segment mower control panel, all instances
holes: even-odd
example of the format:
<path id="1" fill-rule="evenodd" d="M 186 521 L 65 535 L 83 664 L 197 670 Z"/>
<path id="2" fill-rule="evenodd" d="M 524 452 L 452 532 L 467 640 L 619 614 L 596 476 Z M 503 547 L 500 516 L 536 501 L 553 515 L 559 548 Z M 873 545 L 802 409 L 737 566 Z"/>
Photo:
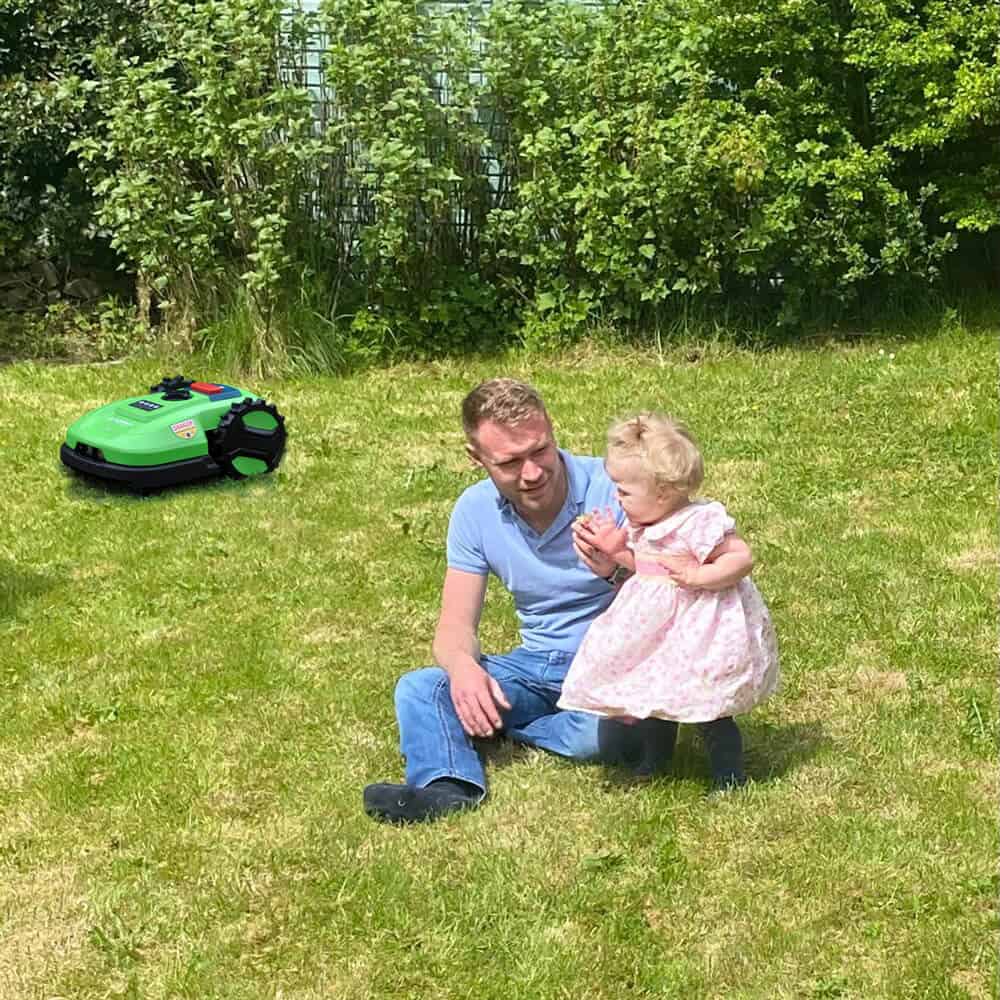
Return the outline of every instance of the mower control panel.
<path id="1" fill-rule="evenodd" d="M 206 397 L 213 402 L 223 400 L 240 397 L 244 394 L 238 389 L 229 385 L 195 381 L 165 388 L 156 386 L 157 397 L 161 402 L 154 402 L 148 399 L 137 400 L 129 405 L 143 410 L 150 411 L 161 408 L 163 402 L 185 401 L 193 398 L 193 393 L 197 393 Z"/>
<path id="2" fill-rule="evenodd" d="M 240 390 L 228 385 L 195 381 L 191 383 L 190 388 L 192 391 L 200 393 L 210 397 L 213 401 L 237 397 L 242 394 Z"/>
<path id="3" fill-rule="evenodd" d="M 129 415 L 141 420 L 145 414 L 147 419 L 152 419 L 152 414 L 174 402 L 184 402 L 200 397 L 211 402 L 241 398 L 245 394 L 239 389 L 226 384 L 183 380 L 170 380 L 153 387 L 148 397 L 135 400 L 127 404 L 131 408 L 141 411 L 141 415 L 130 411 Z"/>

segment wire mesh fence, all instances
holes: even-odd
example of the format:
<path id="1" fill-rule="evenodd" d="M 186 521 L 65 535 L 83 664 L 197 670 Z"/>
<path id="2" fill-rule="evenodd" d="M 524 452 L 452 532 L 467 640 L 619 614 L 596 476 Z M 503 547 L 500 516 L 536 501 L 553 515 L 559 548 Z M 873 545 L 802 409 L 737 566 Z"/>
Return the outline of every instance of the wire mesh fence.
<path id="1" fill-rule="evenodd" d="M 304 88 L 310 96 L 316 133 L 327 137 L 342 132 L 323 163 L 314 173 L 302 194 L 304 210 L 329 239 L 334 240 L 341 260 L 355 253 L 361 231 L 377 219 L 379 179 L 365 169 L 365 145 L 337 127 L 345 119 L 327 75 L 330 41 L 318 3 L 301 0 L 287 8 L 280 46 L 279 79 L 289 85 Z M 477 256 L 479 230 L 488 211 L 504 204 L 512 187 L 501 157 L 507 138 L 500 114 L 482 104 L 477 104 L 473 120 L 483 138 L 478 147 L 466 152 L 465 172 L 481 183 L 450 186 L 445 231 L 439 222 L 413 228 L 425 234 L 425 249 L 436 249 L 466 259 Z M 478 10 L 462 0 L 441 0 L 425 8 L 426 18 L 453 17 L 464 21 L 474 59 L 466 84 L 481 94 L 486 80 L 482 66 L 484 43 L 478 28 Z M 445 70 L 431 71 L 427 87 L 441 108 L 451 105 L 456 88 Z M 426 155 L 433 159 L 440 159 L 442 139 L 429 136 Z"/>

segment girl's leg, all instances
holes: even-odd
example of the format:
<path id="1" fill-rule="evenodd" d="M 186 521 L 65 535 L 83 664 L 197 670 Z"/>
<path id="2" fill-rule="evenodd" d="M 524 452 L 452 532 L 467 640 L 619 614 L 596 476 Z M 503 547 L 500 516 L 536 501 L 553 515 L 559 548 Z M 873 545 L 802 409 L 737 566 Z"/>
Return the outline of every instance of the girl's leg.
<path id="1" fill-rule="evenodd" d="M 725 717 L 720 719 L 698 725 L 708 752 L 714 787 L 719 790 L 743 786 L 747 781 L 744 769 L 742 735 L 733 717 Z"/>
<path id="2" fill-rule="evenodd" d="M 636 722 L 632 728 L 639 738 L 641 748 L 639 760 L 634 772 L 639 777 L 650 777 L 660 773 L 671 763 L 677 738 L 677 722 L 655 718 L 648 718 Z"/>

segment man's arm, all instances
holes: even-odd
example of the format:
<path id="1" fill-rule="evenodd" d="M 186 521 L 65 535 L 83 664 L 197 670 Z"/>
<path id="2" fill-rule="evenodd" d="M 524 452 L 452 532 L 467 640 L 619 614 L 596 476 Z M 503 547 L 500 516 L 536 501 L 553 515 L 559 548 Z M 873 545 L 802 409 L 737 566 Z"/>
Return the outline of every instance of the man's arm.
<path id="1" fill-rule="evenodd" d="M 491 737 L 502 725 L 498 707 L 507 709 L 511 707 L 498 684 L 479 664 L 480 650 L 478 631 L 487 585 L 487 576 L 449 568 L 446 572 L 442 595 L 441 609 L 432 647 L 433 658 L 449 675 L 451 697 L 460 722 L 469 736 Z"/>

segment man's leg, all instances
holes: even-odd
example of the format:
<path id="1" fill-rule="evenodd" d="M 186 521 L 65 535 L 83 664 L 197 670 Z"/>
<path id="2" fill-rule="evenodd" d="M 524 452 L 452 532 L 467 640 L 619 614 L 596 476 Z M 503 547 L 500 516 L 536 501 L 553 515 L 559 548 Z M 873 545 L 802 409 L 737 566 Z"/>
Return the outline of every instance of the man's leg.
<path id="1" fill-rule="evenodd" d="M 392 822 L 418 822 L 477 805 L 485 795 L 485 777 L 481 759 L 458 719 L 451 700 L 448 676 L 440 667 L 429 667 L 410 672 L 401 677 L 396 687 L 395 704 L 400 734 L 400 749 L 406 763 L 406 784 L 380 783 L 367 786 L 364 792 L 364 808 L 372 817 Z"/>
<path id="2" fill-rule="evenodd" d="M 406 784 L 369 784 L 364 793 L 365 810 L 376 818 L 394 822 L 415 822 L 434 818 L 458 810 L 476 806 L 485 797 L 486 783 L 482 760 L 455 713 L 446 672 L 436 666 L 407 673 L 397 684 L 395 702 L 400 734 L 400 748 L 406 762 Z M 539 656 L 544 664 L 545 656 L 517 650 L 502 656 L 483 656 L 482 665 L 501 686 L 512 708 L 500 712 L 505 731 L 553 712 L 557 695 L 532 683 Z"/>
<path id="3" fill-rule="evenodd" d="M 484 768 L 478 752 L 459 721 L 452 702 L 448 675 L 441 667 L 429 667 L 406 674 L 396 683 L 395 704 L 400 734 L 400 750 L 405 760 L 406 783 L 423 788 L 439 778 L 450 777 L 475 785 L 482 796 L 486 788 Z"/>
<path id="4" fill-rule="evenodd" d="M 542 699 L 531 714 L 508 722 L 506 733 L 513 739 L 575 760 L 632 765 L 640 764 L 644 750 L 643 735 L 635 725 L 627 725 L 616 719 L 601 717 L 582 712 L 559 710 L 557 704 L 572 655 L 560 652 L 528 654 L 516 649 L 510 656 L 516 669 L 524 656 L 534 656 L 537 662 L 531 664 L 530 675 L 534 683 L 539 683 Z M 661 764 L 672 755 L 677 732 L 676 724 L 666 724 L 661 734 L 660 747 Z"/>
<path id="5" fill-rule="evenodd" d="M 457 718 L 451 698 L 447 673 L 440 668 L 432 666 L 403 675 L 396 687 L 396 710 L 400 731 L 400 749 L 406 760 L 406 784 L 373 784 L 364 789 L 365 810 L 375 818 L 397 822 L 417 822 L 478 805 L 486 791 L 485 773 L 479 754 Z M 512 708 L 501 712 L 505 736 L 577 760 L 600 760 L 611 763 L 636 762 L 640 745 L 632 727 L 584 713 L 557 710 L 556 706 L 570 658 L 564 653 L 535 653 L 517 649 L 505 655 L 483 657 L 482 665 L 498 682 Z"/>
<path id="6" fill-rule="evenodd" d="M 558 710 L 553 707 L 552 711 L 519 728 L 507 730 L 511 738 L 572 759 L 635 767 L 640 775 L 658 773 L 672 760 L 677 734 L 677 723 L 654 720 L 647 721 L 662 724 L 657 730 L 654 746 L 649 741 L 650 734 L 645 726 L 626 724 L 614 718 L 604 718 L 581 712 Z"/>

